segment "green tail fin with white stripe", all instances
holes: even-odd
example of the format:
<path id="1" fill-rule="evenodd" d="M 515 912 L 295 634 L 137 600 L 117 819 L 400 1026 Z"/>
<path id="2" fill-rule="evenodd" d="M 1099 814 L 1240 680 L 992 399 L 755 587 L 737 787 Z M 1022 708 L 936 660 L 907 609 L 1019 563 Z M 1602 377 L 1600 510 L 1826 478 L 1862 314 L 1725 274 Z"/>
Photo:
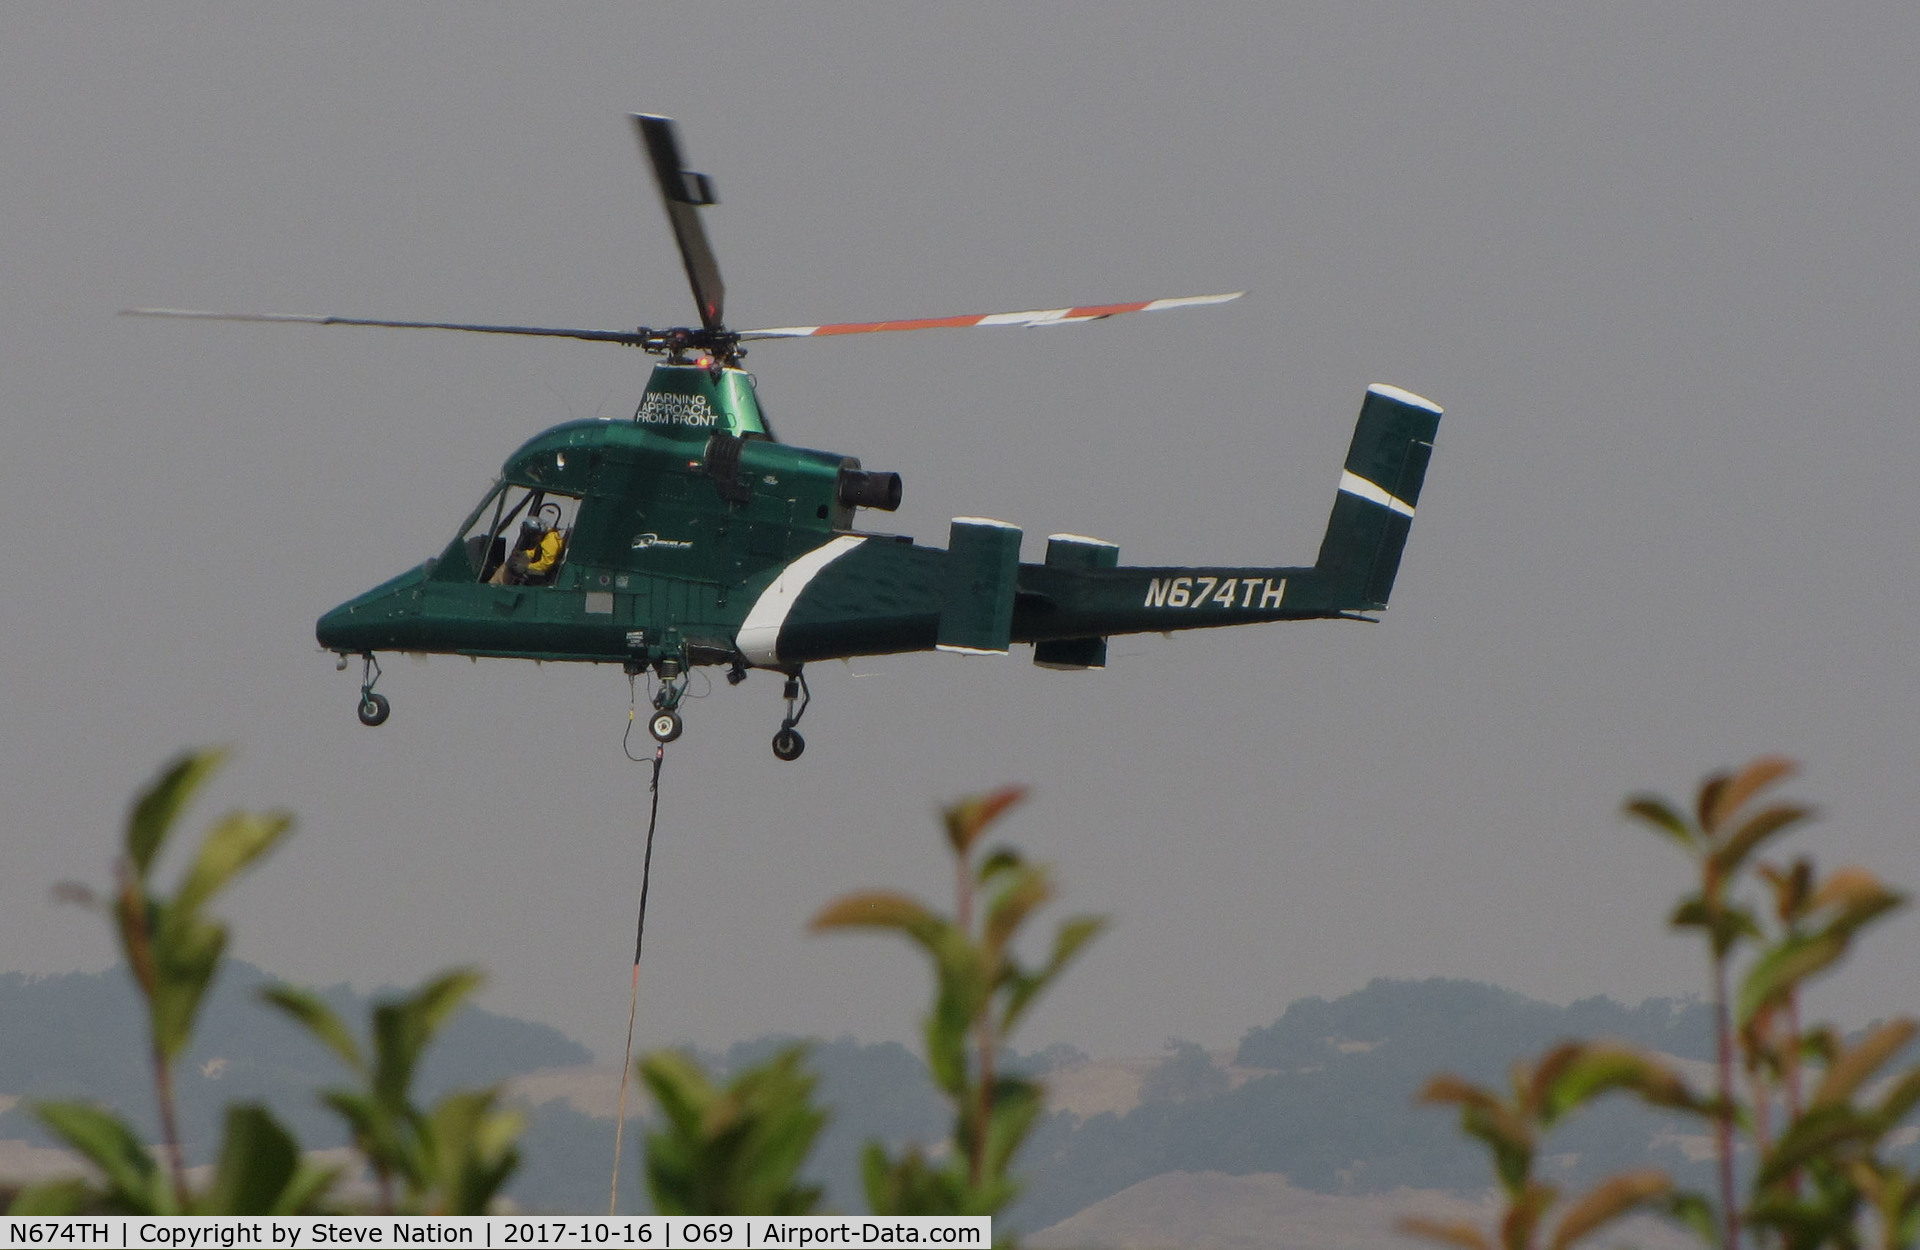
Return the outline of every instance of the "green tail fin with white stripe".
<path id="1" fill-rule="evenodd" d="M 1417 504 L 1442 410 L 1430 401 L 1391 386 L 1376 384 L 1368 389 L 1342 475 L 1340 488 L 1314 569 L 1317 579 L 1334 592 L 1345 611 L 1382 610 L 1387 604 Z"/>

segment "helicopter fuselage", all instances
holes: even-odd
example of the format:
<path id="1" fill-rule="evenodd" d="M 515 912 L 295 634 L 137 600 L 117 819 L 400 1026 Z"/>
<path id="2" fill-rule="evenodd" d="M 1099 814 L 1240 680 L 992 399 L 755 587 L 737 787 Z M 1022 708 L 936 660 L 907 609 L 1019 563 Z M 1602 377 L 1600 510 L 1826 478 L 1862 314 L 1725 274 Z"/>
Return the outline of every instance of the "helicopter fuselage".
<path id="1" fill-rule="evenodd" d="M 1368 614 L 1385 608 L 1439 416 L 1438 408 L 1391 388 L 1370 389 L 1320 557 L 1312 567 L 1120 567 L 1113 545 L 1074 535 L 1052 535 L 1042 563 L 1019 562 L 1020 530 L 987 518 L 956 518 L 947 549 L 854 528 L 856 508 L 897 505 L 898 478 L 862 471 L 858 459 L 774 442 L 761 419 L 749 376 L 739 370 L 664 363 L 631 420 L 574 421 L 543 432 L 508 458 L 499 481 L 441 555 L 335 608 L 317 624 L 320 644 L 344 655 L 394 651 L 629 664 L 719 664 L 787 670 L 814 660 L 925 650 L 1001 654 L 1013 643 L 1034 643 L 1036 663 L 1055 668 L 1101 667 L 1108 635 Z M 560 558 L 539 577 L 501 576 L 515 526 L 561 533 Z"/>

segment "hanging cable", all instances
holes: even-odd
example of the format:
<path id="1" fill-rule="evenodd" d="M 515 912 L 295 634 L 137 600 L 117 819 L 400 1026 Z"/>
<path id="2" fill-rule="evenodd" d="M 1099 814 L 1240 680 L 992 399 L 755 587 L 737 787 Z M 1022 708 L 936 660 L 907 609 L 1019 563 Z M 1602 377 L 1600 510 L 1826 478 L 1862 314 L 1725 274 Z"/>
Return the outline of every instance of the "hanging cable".
<path id="1" fill-rule="evenodd" d="M 621 1151 L 626 1115 L 627 1092 L 632 1066 L 631 1056 L 634 1025 L 637 1012 L 637 991 L 650 881 L 650 868 L 658 811 L 659 782 L 664 756 L 664 744 L 657 744 L 652 763 L 650 815 L 643 859 L 643 868 L 636 927 L 636 938 L 631 982 L 629 1017 L 617 1115 L 610 1194 L 609 1216 L 617 1215 Z M 628 731 L 630 735 L 635 709 L 630 705 Z M 623 752 L 627 746 L 623 736 Z"/>
<path id="2" fill-rule="evenodd" d="M 644 758 L 632 756 L 630 748 L 630 735 L 636 718 L 637 702 L 636 674 L 629 672 L 630 700 L 629 717 L 622 741 L 623 754 L 632 762 L 641 763 L 645 762 Z"/>

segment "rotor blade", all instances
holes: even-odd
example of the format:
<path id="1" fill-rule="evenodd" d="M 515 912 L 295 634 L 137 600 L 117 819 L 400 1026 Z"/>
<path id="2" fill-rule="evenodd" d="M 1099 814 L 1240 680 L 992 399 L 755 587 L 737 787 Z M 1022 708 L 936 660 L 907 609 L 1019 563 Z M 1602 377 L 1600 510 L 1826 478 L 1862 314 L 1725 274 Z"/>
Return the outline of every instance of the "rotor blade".
<path id="1" fill-rule="evenodd" d="M 285 322 L 401 328 L 422 328 L 500 334 L 571 338 L 589 341 L 603 341 L 642 346 L 648 341 L 644 332 L 391 320 L 315 315 L 260 313 L 239 313 L 163 308 L 133 308 L 122 310 L 122 315 L 258 322 Z"/>
<path id="2" fill-rule="evenodd" d="M 1221 294 L 1170 298 L 1147 301 L 1081 307 L 934 318 L 760 329 L 738 332 L 739 340 L 756 340 L 979 326 L 1012 326 L 1031 327 L 1066 324 L 1097 320 L 1126 313 L 1225 303 L 1241 297 L 1245 291 Z"/>
<path id="3" fill-rule="evenodd" d="M 672 119 L 636 113 L 633 117 L 643 150 L 648 155 L 705 329 L 723 329 L 724 286 L 700 219 L 698 208 L 718 202 L 710 178 L 684 168 Z"/>

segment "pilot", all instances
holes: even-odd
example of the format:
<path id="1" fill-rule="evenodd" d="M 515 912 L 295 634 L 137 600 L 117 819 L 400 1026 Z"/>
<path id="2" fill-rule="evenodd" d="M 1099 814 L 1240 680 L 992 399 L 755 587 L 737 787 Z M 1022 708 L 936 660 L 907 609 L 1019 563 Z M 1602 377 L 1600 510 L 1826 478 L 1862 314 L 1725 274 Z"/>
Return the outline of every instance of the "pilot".
<path id="1" fill-rule="evenodd" d="M 489 580 L 496 585 L 544 584 L 550 580 L 564 549 L 565 538 L 557 528 L 547 527 L 536 521 L 523 522 L 513 551 Z"/>

